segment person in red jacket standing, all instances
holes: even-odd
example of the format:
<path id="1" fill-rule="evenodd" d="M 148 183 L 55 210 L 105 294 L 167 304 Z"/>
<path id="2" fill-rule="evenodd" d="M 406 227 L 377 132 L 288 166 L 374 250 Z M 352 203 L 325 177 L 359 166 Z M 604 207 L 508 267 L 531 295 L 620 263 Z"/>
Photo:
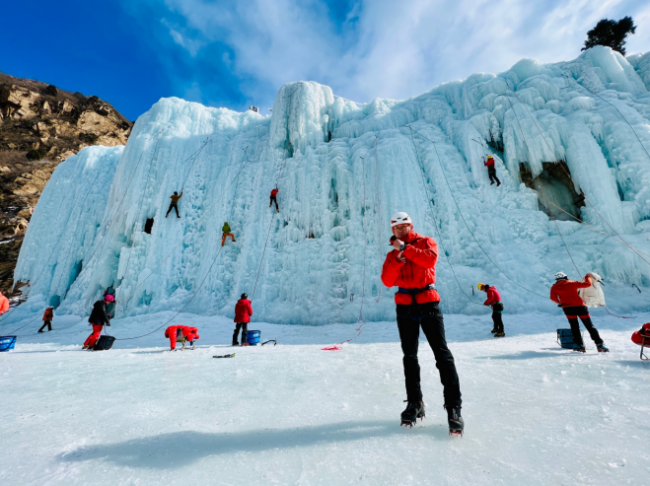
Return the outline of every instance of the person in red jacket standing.
<path id="1" fill-rule="evenodd" d="M 495 337 L 505 337 L 504 327 L 502 319 L 502 313 L 504 309 L 499 292 L 497 291 L 496 287 L 480 283 L 477 286 L 480 291 L 485 291 L 487 294 L 487 298 L 483 305 L 492 307 L 492 312 L 493 328 L 491 332 L 495 334 Z"/>
<path id="2" fill-rule="evenodd" d="M 253 312 L 251 302 L 248 298 L 247 294 L 243 293 L 235 308 L 235 316 L 234 321 L 236 324 L 232 340 L 232 345 L 235 346 L 239 345 L 238 338 L 240 328 L 242 331 L 241 346 L 247 345 L 247 327 Z"/>
<path id="3" fill-rule="evenodd" d="M 496 174 L 495 161 L 492 155 L 488 155 L 487 157 L 487 161 L 484 162 L 484 167 L 485 165 L 488 169 L 488 173 L 492 186 L 496 181 L 497 183 L 497 188 L 501 183 Z"/>
<path id="4" fill-rule="evenodd" d="M 53 320 L 53 307 L 47 307 L 42 318 L 43 324 L 39 330 L 38 329 L 38 333 L 42 333 L 47 326 L 48 330 L 48 331 L 52 331 L 51 321 Z"/>
<path id="5" fill-rule="evenodd" d="M 608 348 L 604 345 L 597 329 L 593 326 L 588 309 L 578 293 L 578 289 L 591 287 L 592 283 L 592 279 L 590 275 L 586 275 L 583 282 L 569 280 L 566 274 L 562 272 L 555 273 L 556 282 L 551 288 L 550 295 L 550 299 L 561 307 L 569 321 L 575 345 L 575 351 L 584 353 L 586 352 L 579 326 L 578 317 L 580 318 L 596 345 L 598 352 L 609 352 Z"/>
<path id="6" fill-rule="evenodd" d="M 276 185 L 276 188 L 271 191 L 270 196 L 270 202 L 269 207 L 273 207 L 272 206 L 275 202 L 276 210 L 279 214 L 279 209 L 277 199 L 277 194 L 279 191 Z"/>
<path id="7" fill-rule="evenodd" d="M 390 241 L 394 249 L 388 253 L 382 269 L 382 282 L 388 287 L 398 286 L 398 291 L 395 295 L 397 322 L 403 354 L 403 362 L 408 405 L 401 416 L 402 425 L 413 425 L 417 419 L 425 417 L 425 412 L 420 385 L 420 369 L 417 355 L 420 326 L 433 352 L 444 390 L 444 406 L 447 411 L 450 433 L 462 434 L 464 424 L 461 414 L 461 395 L 459 381 L 453 356 L 446 343 L 443 317 L 439 307 L 440 296 L 435 289 L 435 267 L 438 256 L 437 243 L 431 238 L 415 233 L 410 216 L 406 213 L 398 212 L 391 219 L 391 226 L 394 237 Z"/>
<path id="8" fill-rule="evenodd" d="M 176 349 L 176 342 L 182 342 L 182 350 L 185 350 L 185 345 L 188 340 L 194 350 L 194 340 L 199 339 L 198 330 L 196 327 L 183 326 L 177 325 L 179 326 L 169 326 L 165 332 L 165 337 L 170 339 L 170 347 L 172 351 Z"/>

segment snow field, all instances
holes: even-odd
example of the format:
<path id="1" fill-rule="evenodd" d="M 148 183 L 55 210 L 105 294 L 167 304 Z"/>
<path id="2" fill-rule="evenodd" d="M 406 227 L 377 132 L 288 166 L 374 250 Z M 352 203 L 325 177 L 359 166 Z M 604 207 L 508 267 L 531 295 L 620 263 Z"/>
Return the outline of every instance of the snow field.
<path id="1" fill-rule="evenodd" d="M 161 331 L 139 341 L 118 341 L 110 352 L 80 352 L 80 344 L 91 330 L 74 316 L 57 317 L 53 326 L 61 331 L 22 337 L 14 352 L 0 354 L 0 385 L 3 395 L 0 483 L 9 485 L 78 484 L 108 485 L 189 484 L 456 484 L 460 485 L 645 484 L 650 468 L 648 405 L 649 367 L 638 360 L 638 347 L 630 343 L 630 334 L 650 315 L 639 315 L 632 321 L 613 318 L 594 311 L 594 321 L 612 352 L 606 355 L 597 354 L 591 341 L 586 356 L 560 349 L 555 342 L 554 328 L 566 326 L 564 318 L 533 314 L 505 317 L 507 339 L 491 339 L 489 317 L 445 316 L 447 332 L 461 381 L 466 432 L 462 440 L 448 437 L 441 387 L 430 348 L 421 340 L 420 359 L 427 418 L 412 429 L 400 428 L 399 417 L 405 397 L 400 350 L 395 322 L 368 323 L 358 340 L 337 352 L 321 351 L 322 346 L 346 339 L 354 333 L 351 325 L 303 326 L 255 323 L 249 327 L 262 330 L 262 339 L 279 338 L 277 347 L 235 348 L 210 343 L 229 342 L 233 326 L 227 319 L 185 315 L 180 320 L 199 327 L 201 345 L 196 351 L 169 352 Z M 136 334 L 165 319 L 165 314 L 118 320 L 108 330 L 116 335 L 127 326 Z M 213 355 L 236 352 L 233 359 L 212 359 Z"/>

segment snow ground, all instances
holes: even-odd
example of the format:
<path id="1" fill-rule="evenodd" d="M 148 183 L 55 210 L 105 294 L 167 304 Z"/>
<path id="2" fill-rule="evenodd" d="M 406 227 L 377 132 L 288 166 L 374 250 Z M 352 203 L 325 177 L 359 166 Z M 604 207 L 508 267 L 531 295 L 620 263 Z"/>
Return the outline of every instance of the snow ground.
<path id="1" fill-rule="evenodd" d="M 461 485 L 646 484 L 650 472 L 649 365 L 641 363 L 629 334 L 650 319 L 650 314 L 637 314 L 634 319 L 616 319 L 594 309 L 594 320 L 612 353 L 598 356 L 592 345 L 585 356 L 561 349 L 555 342 L 555 328 L 565 326 L 564 317 L 541 314 L 505 315 L 507 339 L 491 339 L 489 316 L 446 316 L 448 340 L 457 362 L 463 392 L 466 433 L 462 439 L 448 437 L 440 387 L 433 359 L 424 342 L 420 352 L 427 418 L 411 430 L 398 427 L 404 392 L 400 350 L 394 322 L 368 323 L 357 340 L 337 352 L 323 352 L 319 348 L 354 336 L 354 325 L 303 326 L 255 323 L 250 327 L 261 330 L 263 339 L 278 338 L 278 347 L 232 348 L 224 345 L 231 337 L 232 323 L 226 318 L 184 315 L 180 322 L 199 326 L 201 347 L 193 352 L 168 352 L 162 330 L 140 340 L 118 341 L 111 351 L 90 353 L 79 351 L 90 327 L 74 315 L 54 319 L 55 332 L 37 336 L 35 324 L 22 330 L 15 351 L 0 354 L 0 386 L 2 390 L 0 458 L 0 485 L 95 484 L 99 485 L 280 484 L 457 484 Z M 110 332 L 124 338 L 151 330 L 172 315 L 162 314 L 115 320 Z M 212 359 L 213 355 L 234 352 L 235 359 Z"/>

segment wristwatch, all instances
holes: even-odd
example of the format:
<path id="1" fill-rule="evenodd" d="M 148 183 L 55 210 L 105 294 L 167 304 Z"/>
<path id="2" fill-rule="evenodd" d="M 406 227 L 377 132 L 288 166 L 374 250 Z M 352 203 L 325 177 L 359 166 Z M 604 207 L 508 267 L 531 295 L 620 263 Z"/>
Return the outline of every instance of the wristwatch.
<path id="1" fill-rule="evenodd" d="M 399 247 L 400 251 L 404 251 L 405 247 L 405 243 L 401 243 L 400 248 Z"/>

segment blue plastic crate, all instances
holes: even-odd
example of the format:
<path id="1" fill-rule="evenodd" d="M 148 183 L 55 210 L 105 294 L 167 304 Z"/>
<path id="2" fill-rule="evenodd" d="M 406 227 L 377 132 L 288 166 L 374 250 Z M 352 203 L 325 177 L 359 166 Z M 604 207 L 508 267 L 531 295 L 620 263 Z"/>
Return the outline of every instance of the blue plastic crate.
<path id="1" fill-rule="evenodd" d="M 260 342 L 261 336 L 261 331 L 257 330 L 249 330 L 251 331 L 247 331 L 246 340 L 249 345 L 256 345 Z"/>
<path id="2" fill-rule="evenodd" d="M 571 329 L 557 329 L 557 341 L 560 346 L 565 349 L 576 349 L 577 347 L 573 339 L 573 335 Z"/>
<path id="3" fill-rule="evenodd" d="M 0 336 L 0 352 L 8 351 L 14 349 L 17 337 L 18 336 Z"/>

